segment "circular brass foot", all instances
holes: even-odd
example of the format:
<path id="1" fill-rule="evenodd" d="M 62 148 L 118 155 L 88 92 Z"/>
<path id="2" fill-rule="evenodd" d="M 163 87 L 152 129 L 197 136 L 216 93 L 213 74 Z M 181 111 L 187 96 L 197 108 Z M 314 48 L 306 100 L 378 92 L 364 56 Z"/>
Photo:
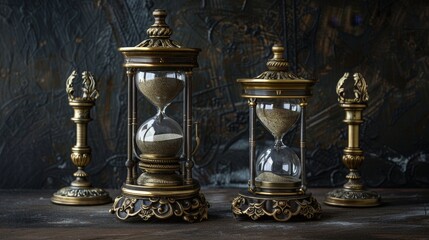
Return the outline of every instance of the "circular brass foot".
<path id="1" fill-rule="evenodd" d="M 372 191 L 362 190 L 337 189 L 327 193 L 324 203 L 328 205 L 336 206 L 349 207 L 372 207 L 380 205 L 381 201 L 381 196 L 377 193 Z"/>
<path id="2" fill-rule="evenodd" d="M 297 216 L 301 216 L 307 219 L 321 218 L 321 207 L 317 200 L 310 195 L 312 194 L 306 194 L 290 196 L 266 196 L 257 194 L 253 194 L 246 192 L 241 192 L 233 201 L 231 205 L 232 207 L 232 211 L 235 217 L 240 217 L 245 216 L 249 217 L 253 220 L 257 220 L 261 217 L 265 216 L 272 217 L 277 221 L 287 221 L 291 218 Z"/>
<path id="3" fill-rule="evenodd" d="M 56 204 L 65 205 L 99 205 L 108 203 L 113 202 L 109 195 L 105 190 L 99 188 L 89 187 L 82 187 L 68 186 L 70 187 L 65 187 L 59 190 L 52 195 L 51 201 Z"/>

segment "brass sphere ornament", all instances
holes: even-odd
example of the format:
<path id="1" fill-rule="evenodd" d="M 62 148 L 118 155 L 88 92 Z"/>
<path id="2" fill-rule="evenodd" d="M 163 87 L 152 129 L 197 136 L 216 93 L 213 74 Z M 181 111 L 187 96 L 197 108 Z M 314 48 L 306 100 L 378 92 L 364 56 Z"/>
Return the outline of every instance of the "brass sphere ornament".
<path id="1" fill-rule="evenodd" d="M 311 95 L 311 89 L 315 81 L 301 78 L 288 71 L 288 62 L 283 58 L 284 48 L 279 45 L 274 45 L 272 49 L 275 56 L 266 63 L 269 70 L 252 79 L 237 79 L 242 88 L 241 96 L 248 99 L 249 111 L 249 165 L 250 175 L 248 191 L 241 191 L 231 204 L 233 215 L 238 218 L 242 217 L 257 220 L 263 217 L 271 217 L 278 221 L 287 221 L 293 217 L 301 216 L 305 219 L 319 218 L 321 214 L 321 206 L 314 197 L 307 191 L 305 169 L 306 149 L 306 119 L 307 100 Z M 256 116 L 262 124 L 274 136 L 274 145 L 267 148 L 256 157 L 256 147 L 255 134 Z M 300 121 L 300 157 L 289 147 L 283 143 L 283 136 Z"/>
<path id="2" fill-rule="evenodd" d="M 74 109 L 74 115 L 71 119 L 76 125 L 76 143 L 72 148 L 71 159 L 73 163 L 78 169 L 73 175 L 76 179 L 71 184 L 71 186 L 65 187 L 53 194 L 51 201 L 56 204 L 67 205 L 96 205 L 110 203 L 112 200 L 107 192 L 100 188 L 92 187 L 87 178 L 88 174 L 83 170 L 91 162 L 91 149 L 87 143 L 87 129 L 88 123 L 92 120 L 90 117 L 90 111 L 99 95 L 98 91 L 96 89 L 96 83 L 91 73 L 86 71 L 82 72 L 82 97 L 74 97 L 75 90 L 73 86 L 73 82 L 78 73 L 74 70 L 66 82 L 66 91 L 68 96 L 69 104 Z"/>
<path id="3" fill-rule="evenodd" d="M 364 161 L 364 155 L 359 143 L 359 129 L 360 125 L 363 121 L 362 112 L 367 106 L 369 98 L 366 81 L 360 73 L 353 73 L 354 86 L 353 89 L 354 98 L 347 98 L 345 86 L 345 81 L 349 78 L 349 74 L 347 71 L 337 83 L 336 91 L 338 96 L 338 101 L 346 113 L 344 121 L 348 127 L 348 144 L 344 151 L 342 158 L 342 161 L 349 170 L 349 173 L 346 177 L 347 181 L 341 189 L 337 189 L 332 191 L 327 194 L 324 203 L 333 206 L 356 207 L 370 207 L 380 205 L 381 199 L 380 195 L 376 192 L 365 190 L 358 169 Z"/>
<path id="4" fill-rule="evenodd" d="M 165 10 L 157 9 L 152 13 L 156 21 L 147 31 L 149 38 L 134 47 L 123 47 L 118 50 L 124 55 L 125 61 L 124 65 L 128 79 L 128 145 L 127 159 L 125 164 L 127 168 L 127 178 L 122 187 L 121 195 L 116 198 L 110 212 L 114 214 L 121 220 L 138 217 L 144 220 L 157 219 L 180 218 L 188 222 L 201 221 L 208 218 L 208 210 L 209 204 L 200 190 L 200 185 L 192 176 L 192 171 L 194 164 L 193 156 L 199 145 L 198 131 L 195 130 L 196 143 L 193 147 L 192 86 L 192 69 L 198 67 L 197 59 L 200 49 L 182 47 L 180 44 L 170 39 L 172 31 L 165 21 L 167 15 Z M 137 130 L 137 89 L 158 109 L 154 117 L 145 120 Z M 166 109 L 171 103 L 183 90 L 183 124 L 182 128 L 174 119 L 167 116 Z"/>

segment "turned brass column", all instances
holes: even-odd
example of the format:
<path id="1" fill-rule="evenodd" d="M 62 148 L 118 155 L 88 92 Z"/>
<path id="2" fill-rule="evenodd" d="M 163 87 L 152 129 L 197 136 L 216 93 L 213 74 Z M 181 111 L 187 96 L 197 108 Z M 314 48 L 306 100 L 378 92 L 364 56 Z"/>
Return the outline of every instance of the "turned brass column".
<path id="1" fill-rule="evenodd" d="M 338 100 L 341 106 L 345 111 L 345 118 L 343 121 L 347 124 L 348 130 L 348 143 L 345 149 L 342 157 L 342 161 L 349 170 L 349 173 L 346 177 L 347 181 L 344 185 L 342 189 L 337 189 L 328 193 L 325 200 L 326 204 L 335 206 L 364 207 L 376 206 L 380 204 L 380 197 L 376 192 L 368 191 L 364 189 L 358 169 L 364 161 L 364 155 L 359 143 L 359 136 L 360 124 L 363 123 L 362 111 L 367 107 L 368 98 L 367 87 L 365 80 L 360 73 L 356 73 L 353 75 L 354 81 L 354 98 L 346 98 L 346 92 L 344 88 L 344 82 L 349 77 L 349 73 L 345 73 L 343 77 L 338 81 L 337 88 Z"/>
<path id="2" fill-rule="evenodd" d="M 74 97 L 73 81 L 77 74 L 75 70 L 73 72 L 67 80 L 67 86 L 66 91 L 68 95 L 69 105 L 74 109 L 74 114 L 71 119 L 76 125 L 76 143 L 71 150 L 71 159 L 73 163 L 78 169 L 73 175 L 76 179 L 72 182 L 70 186 L 61 189 L 54 193 L 51 199 L 53 203 L 65 205 L 95 205 L 108 203 L 112 201 L 108 193 L 102 189 L 92 187 L 87 178 L 88 174 L 83 170 L 91 162 L 91 149 L 88 145 L 87 140 L 87 124 L 91 121 L 90 112 L 91 108 L 95 105 L 95 101 L 99 94 L 95 87 L 95 81 L 89 72 L 82 72 L 83 85 L 82 89 L 83 95 L 82 97 Z"/>

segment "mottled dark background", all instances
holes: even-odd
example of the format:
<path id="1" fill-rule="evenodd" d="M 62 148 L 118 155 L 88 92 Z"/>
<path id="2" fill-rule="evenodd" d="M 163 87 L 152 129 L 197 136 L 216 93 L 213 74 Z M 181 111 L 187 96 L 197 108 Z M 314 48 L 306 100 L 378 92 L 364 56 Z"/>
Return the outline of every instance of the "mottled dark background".
<path id="1" fill-rule="evenodd" d="M 318 79 L 309 107 L 308 130 L 308 179 L 311 186 L 341 186 L 347 172 L 340 159 L 346 140 L 346 129 L 342 121 L 344 114 L 336 102 L 335 85 L 345 71 L 362 72 L 369 85 L 370 102 L 365 114 L 365 122 L 362 127 L 362 145 L 367 155 L 361 170 L 366 185 L 373 187 L 402 187 L 429 186 L 429 81 L 429 2 L 404 0 L 328 1 L 306 0 L 237 0 L 231 1 L 211 0 L 178 1 L 106 0 L 9 0 L 0 0 L 0 188 L 58 188 L 69 184 L 75 168 L 69 159 L 70 150 L 75 138 L 74 125 L 70 120 L 72 112 L 65 91 L 65 81 L 73 69 L 92 71 L 98 81 L 100 96 L 92 113 L 94 120 L 89 127 L 89 143 L 93 150 L 93 161 L 87 168 L 94 185 L 108 188 L 119 187 L 125 179 L 126 127 L 126 87 L 125 74 L 121 65 L 123 58 L 116 48 L 124 46 L 134 46 L 147 37 L 145 31 L 153 22 L 151 14 L 155 8 L 165 8 L 169 14 L 167 21 L 174 31 L 172 38 L 186 46 L 203 49 L 199 57 L 200 68 L 195 70 L 194 99 L 195 119 L 201 122 L 202 146 L 196 159 L 195 177 L 204 185 L 244 185 L 248 177 L 247 162 L 247 108 L 235 80 L 242 77 L 254 77 L 264 70 L 272 45 L 279 41 L 287 46 L 287 55 L 293 71 Z M 155 112 L 145 99 L 140 98 L 140 123 Z M 262 147 L 270 143 L 271 137 L 258 127 L 258 141 Z M 179 99 L 169 108 L 169 114 L 180 120 Z M 285 139 L 289 145 L 297 146 L 296 130 L 292 130 Z"/>

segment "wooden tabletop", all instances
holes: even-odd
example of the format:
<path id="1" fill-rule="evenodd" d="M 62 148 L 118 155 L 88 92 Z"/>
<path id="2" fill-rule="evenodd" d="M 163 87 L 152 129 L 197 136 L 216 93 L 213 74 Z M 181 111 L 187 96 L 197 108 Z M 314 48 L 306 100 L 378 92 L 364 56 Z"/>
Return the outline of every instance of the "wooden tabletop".
<path id="1" fill-rule="evenodd" d="M 372 189 L 381 194 L 383 203 L 380 207 L 366 208 L 351 208 L 331 207 L 323 204 L 324 194 L 332 189 L 309 189 L 322 205 L 323 215 L 321 220 L 303 221 L 276 222 L 271 220 L 255 221 L 234 220 L 231 212 L 230 202 L 240 189 L 207 188 L 202 190 L 211 205 L 209 212 L 209 220 L 197 223 L 190 223 L 178 221 L 148 222 L 137 221 L 125 222 L 116 219 L 114 215 L 109 213 L 111 204 L 96 206 L 63 206 L 52 204 L 49 199 L 54 191 L 42 190 L 0 190 L 0 239 L 151 239 L 200 239 L 204 240 L 217 239 L 334 239 L 429 239 L 429 189 Z M 109 190 L 113 198 L 119 194 L 119 190 Z"/>

